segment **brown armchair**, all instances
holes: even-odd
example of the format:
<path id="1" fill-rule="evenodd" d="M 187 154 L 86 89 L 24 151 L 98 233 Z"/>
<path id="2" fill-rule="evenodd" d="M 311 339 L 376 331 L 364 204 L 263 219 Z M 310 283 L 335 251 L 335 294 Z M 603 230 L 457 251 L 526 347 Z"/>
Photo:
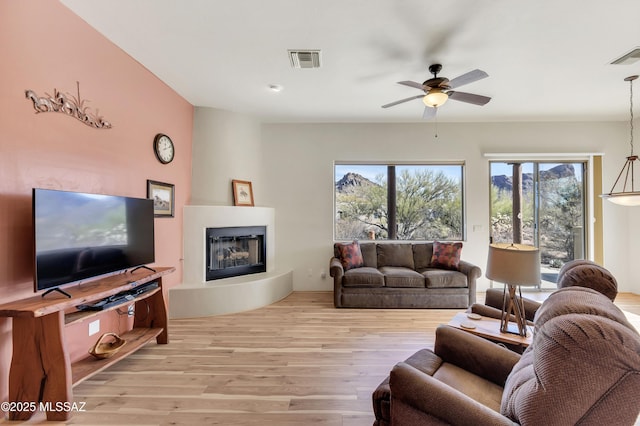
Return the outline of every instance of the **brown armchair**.
<path id="1" fill-rule="evenodd" d="M 424 371 L 404 362 L 396 365 L 390 373 L 389 386 L 391 396 L 390 411 L 390 424 L 412 426 L 439 424 L 482 425 L 513 425 L 512 421 L 500 414 L 500 405 L 506 379 L 520 358 L 518 354 L 472 334 L 443 324 L 437 329 L 435 347 L 432 353 L 432 371 Z"/>
<path id="2" fill-rule="evenodd" d="M 422 364 L 399 363 L 393 368 L 388 381 L 390 403 L 388 419 L 377 418 L 375 424 L 400 426 L 441 425 L 511 425 L 515 424 L 546 425 L 598 424 L 633 425 L 640 412 L 640 399 L 636 396 L 640 385 L 640 336 L 618 308 L 608 299 L 596 291 L 580 287 L 571 287 L 555 291 L 537 311 L 532 345 L 521 356 L 472 334 L 447 326 L 437 328 L 434 351 L 422 356 Z"/>

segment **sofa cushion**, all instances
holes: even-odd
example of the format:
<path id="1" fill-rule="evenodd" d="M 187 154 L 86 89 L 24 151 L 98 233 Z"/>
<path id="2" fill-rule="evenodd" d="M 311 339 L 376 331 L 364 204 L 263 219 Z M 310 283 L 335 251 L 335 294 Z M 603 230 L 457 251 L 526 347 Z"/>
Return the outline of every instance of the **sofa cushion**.
<path id="1" fill-rule="evenodd" d="M 349 270 L 344 273 L 342 284 L 345 287 L 384 287 L 385 284 L 384 275 L 375 268 L 366 267 L 362 267 Z"/>
<path id="2" fill-rule="evenodd" d="M 385 275 L 385 287 L 406 288 L 425 288 L 425 280 L 423 275 L 409 268 L 387 266 L 378 269 Z"/>
<path id="3" fill-rule="evenodd" d="M 438 370 L 433 375 L 434 378 L 461 392 L 476 401 L 492 409 L 497 412 L 500 412 L 501 400 L 503 392 L 502 387 L 478 375 L 472 373 L 451 363 L 444 362 Z"/>
<path id="4" fill-rule="evenodd" d="M 412 245 L 410 244 L 401 244 L 392 243 L 388 244 L 377 244 L 377 264 L 378 268 L 386 266 L 403 267 L 411 269 L 414 269 L 414 265 Z"/>
<path id="5" fill-rule="evenodd" d="M 431 267 L 443 268 L 457 271 L 460 260 L 462 247 L 462 242 L 450 243 L 445 243 L 434 241 L 433 244 L 433 254 L 431 258 Z"/>
<path id="6" fill-rule="evenodd" d="M 430 266 L 433 253 L 433 243 L 417 243 L 412 245 L 413 254 L 414 262 L 414 266 L 415 270 L 427 268 Z"/>
<path id="7" fill-rule="evenodd" d="M 467 276 L 461 272 L 434 268 L 428 268 L 418 271 L 425 277 L 425 286 L 428 288 L 464 288 L 468 287 Z"/>
<path id="8" fill-rule="evenodd" d="M 377 256 L 376 243 L 360 243 L 360 247 L 364 262 L 364 266 L 368 267 L 377 268 Z"/>
<path id="9" fill-rule="evenodd" d="M 359 243 L 358 241 L 354 241 L 350 243 L 335 243 L 334 246 L 335 251 L 339 254 L 338 258 L 339 258 L 343 267 L 345 271 L 355 268 L 359 268 L 364 266 L 364 261 L 363 256 L 361 252 Z"/>

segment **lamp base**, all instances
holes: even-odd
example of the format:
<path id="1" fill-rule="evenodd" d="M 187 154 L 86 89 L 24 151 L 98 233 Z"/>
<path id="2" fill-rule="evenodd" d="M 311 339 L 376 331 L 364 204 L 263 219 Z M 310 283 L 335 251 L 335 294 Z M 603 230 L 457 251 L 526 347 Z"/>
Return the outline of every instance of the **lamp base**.
<path id="1" fill-rule="evenodd" d="M 501 319 L 500 331 L 503 333 L 507 333 L 516 334 L 525 337 L 527 336 L 527 323 L 524 309 L 524 305 L 520 289 L 518 298 L 516 295 L 516 285 L 505 284 L 503 299 L 503 305 Z M 513 323 L 509 321 L 513 319 Z"/>
<path id="2" fill-rule="evenodd" d="M 507 333 L 521 336 L 526 337 L 527 335 L 526 328 L 523 335 L 521 333 L 517 324 L 513 322 L 507 322 L 506 330 L 501 330 L 502 333 Z"/>

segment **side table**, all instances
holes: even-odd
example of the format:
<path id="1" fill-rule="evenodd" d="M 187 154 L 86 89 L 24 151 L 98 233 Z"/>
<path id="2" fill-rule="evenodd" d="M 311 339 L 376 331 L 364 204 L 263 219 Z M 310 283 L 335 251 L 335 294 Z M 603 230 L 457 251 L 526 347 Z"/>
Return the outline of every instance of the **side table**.
<path id="1" fill-rule="evenodd" d="M 514 346 L 523 350 L 532 343 L 532 331 L 528 329 L 526 337 L 510 333 L 502 333 L 500 330 L 500 320 L 493 318 L 480 316 L 480 319 L 472 319 L 468 317 L 466 312 L 461 312 L 456 314 L 448 324 L 449 325 L 482 337 L 492 341 Z M 475 325 L 475 328 L 464 327 L 463 324 Z"/>

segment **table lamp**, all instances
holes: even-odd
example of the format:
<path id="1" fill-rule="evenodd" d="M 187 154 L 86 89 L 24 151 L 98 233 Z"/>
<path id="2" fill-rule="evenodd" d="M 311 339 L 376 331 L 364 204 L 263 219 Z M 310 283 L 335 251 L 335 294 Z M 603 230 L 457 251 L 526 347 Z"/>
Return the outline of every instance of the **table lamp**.
<path id="1" fill-rule="evenodd" d="M 526 319 L 520 286 L 532 286 L 540 284 L 540 254 L 539 249 L 533 246 L 513 243 L 492 243 L 489 247 L 486 275 L 490 280 L 505 283 L 500 331 L 504 333 L 517 334 L 523 336 L 527 335 Z M 509 320 L 513 313 L 517 329 L 510 327 Z M 519 292 L 519 298 L 516 297 L 516 287 Z"/>

